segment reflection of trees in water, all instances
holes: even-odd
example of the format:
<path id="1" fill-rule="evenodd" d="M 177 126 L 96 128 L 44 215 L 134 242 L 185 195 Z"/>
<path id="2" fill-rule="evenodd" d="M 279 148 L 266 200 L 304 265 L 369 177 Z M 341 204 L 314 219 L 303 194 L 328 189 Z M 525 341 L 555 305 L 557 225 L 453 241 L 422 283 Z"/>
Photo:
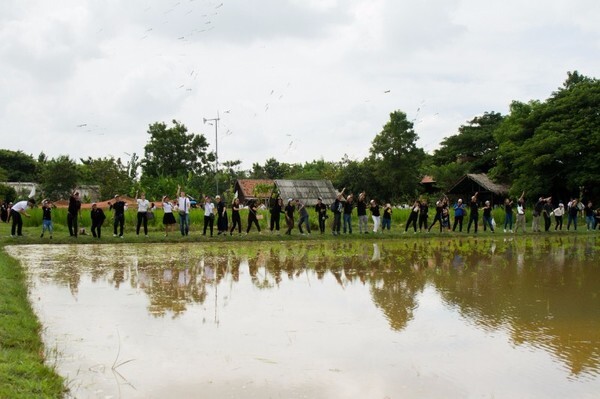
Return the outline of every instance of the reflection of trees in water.
<path id="1" fill-rule="evenodd" d="M 217 247 L 210 246 L 171 245 L 99 247 L 92 254 L 88 251 L 71 250 L 58 261 L 49 261 L 45 271 L 47 277 L 68 285 L 75 294 L 82 275 L 88 271 L 93 281 L 106 280 L 117 289 L 125 283 L 144 291 L 149 296 L 149 310 L 153 315 L 180 314 L 191 304 L 201 304 L 216 295 L 217 285 L 238 283 L 247 267 L 250 281 L 257 289 L 268 290 L 277 287 L 284 281 L 314 276 L 320 280 L 331 278 L 342 288 L 352 284 L 368 285 L 375 305 L 381 310 L 394 330 L 401 330 L 409 323 L 418 304 L 417 297 L 429 283 L 434 285 L 444 300 L 481 328 L 508 330 L 515 344 L 529 344 L 548 350 L 568 365 L 573 373 L 598 372 L 600 363 L 600 275 L 598 237 L 564 237 L 548 239 L 541 236 L 514 239 L 510 237 L 475 239 L 452 236 L 427 240 L 382 241 L 378 243 L 356 241 L 289 243 L 266 243 Z"/>
<path id="2" fill-rule="evenodd" d="M 443 298 L 450 304 L 459 308 L 461 313 L 485 329 L 507 329 L 516 344 L 528 344 L 548 350 L 567 364 L 573 374 L 588 373 L 598 374 L 600 366 L 600 287 L 599 253 L 589 249 L 596 245 L 596 239 L 592 238 L 583 243 L 577 241 L 582 238 L 545 239 L 540 237 L 534 241 L 511 241 L 505 244 L 503 250 L 492 255 L 484 250 L 467 256 L 468 269 L 458 270 L 450 268 L 434 275 L 433 280 Z"/>

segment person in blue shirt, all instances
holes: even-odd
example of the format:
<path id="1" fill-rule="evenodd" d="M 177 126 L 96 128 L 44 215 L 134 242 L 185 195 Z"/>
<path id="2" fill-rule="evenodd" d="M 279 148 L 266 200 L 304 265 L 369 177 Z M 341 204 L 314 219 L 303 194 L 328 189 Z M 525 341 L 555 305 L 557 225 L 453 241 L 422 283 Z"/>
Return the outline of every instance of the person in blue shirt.
<path id="1" fill-rule="evenodd" d="M 462 199 L 458 199 L 457 203 L 454 206 L 454 222 L 452 231 L 456 230 L 457 224 L 459 227 L 459 232 L 462 232 L 463 224 L 463 219 L 466 212 L 465 211 L 466 207 L 463 203 Z"/>

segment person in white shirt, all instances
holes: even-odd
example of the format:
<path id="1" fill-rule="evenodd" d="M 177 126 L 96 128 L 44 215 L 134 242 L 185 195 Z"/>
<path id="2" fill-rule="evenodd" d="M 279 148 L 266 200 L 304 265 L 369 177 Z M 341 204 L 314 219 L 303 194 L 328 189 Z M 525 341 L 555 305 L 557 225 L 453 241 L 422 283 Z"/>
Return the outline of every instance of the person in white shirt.
<path id="1" fill-rule="evenodd" d="M 525 202 L 524 198 L 525 192 L 523 192 L 521 196 L 517 201 L 517 220 L 514 232 L 517 233 L 520 227 L 522 231 L 524 234 L 526 231 L 526 221 L 525 206 Z"/>
<path id="2" fill-rule="evenodd" d="M 564 205 L 561 201 L 561 203 L 559 203 L 559 207 L 553 210 L 555 211 L 553 211 L 555 218 L 555 230 L 562 230 L 563 220 L 563 216 L 565 213 Z"/>
<path id="3" fill-rule="evenodd" d="M 189 224 L 190 222 L 189 213 L 191 205 L 189 198 L 187 198 L 184 191 L 181 191 L 181 187 L 179 185 L 177 191 L 178 198 L 177 202 L 178 206 L 179 219 L 181 235 L 186 237 L 189 233 Z"/>
<path id="4" fill-rule="evenodd" d="M 206 234 L 207 227 L 210 227 L 210 236 L 213 237 L 214 214 L 214 205 L 211 200 L 211 196 L 206 196 L 204 206 L 204 222 L 203 235 L 207 235 Z"/>
<path id="5" fill-rule="evenodd" d="M 167 234 L 172 231 L 172 225 L 176 224 L 176 220 L 173 214 L 173 205 L 170 201 L 169 196 L 164 196 L 162 200 L 162 205 L 164 213 L 163 220 L 163 224 L 165 227 L 165 237 L 169 235 Z"/>
<path id="6" fill-rule="evenodd" d="M 26 211 L 28 207 L 32 207 L 35 205 L 35 201 L 33 198 L 29 198 L 27 201 L 23 200 L 16 203 L 11 207 L 7 222 L 8 223 L 12 217 L 11 237 L 15 237 L 15 232 L 17 236 L 22 236 L 22 227 L 23 223 L 21 215 L 23 215 L 29 218 L 30 216 Z"/>
<path id="7" fill-rule="evenodd" d="M 141 225 L 143 222 L 145 236 L 148 237 L 148 229 L 147 224 L 148 220 L 147 213 L 150 206 L 149 201 L 145 197 L 145 193 L 141 193 L 141 198 L 138 198 L 138 193 L 136 190 L 136 199 L 138 207 L 137 218 L 137 223 L 136 234 L 139 235 Z"/>

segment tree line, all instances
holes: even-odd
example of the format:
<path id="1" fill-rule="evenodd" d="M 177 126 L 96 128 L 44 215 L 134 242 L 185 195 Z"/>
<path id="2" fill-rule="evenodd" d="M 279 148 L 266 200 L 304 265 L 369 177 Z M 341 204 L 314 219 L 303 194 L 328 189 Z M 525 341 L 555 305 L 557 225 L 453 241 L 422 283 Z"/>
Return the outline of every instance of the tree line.
<path id="1" fill-rule="evenodd" d="M 368 192 L 370 197 L 385 201 L 409 203 L 424 193 L 419 181 L 426 174 L 436 179 L 438 190 L 447 191 L 464 173 L 488 173 L 495 181 L 508 184 L 511 188 L 511 196 L 518 196 L 524 190 L 529 200 L 542 195 L 565 200 L 572 197 L 600 198 L 600 161 L 598 157 L 600 146 L 600 80 L 575 72 L 568 72 L 566 81 L 545 100 L 513 101 L 506 116 L 492 110 L 476 116 L 458 128 L 457 132 L 444 138 L 433 153 L 429 154 L 417 144 L 419 138 L 413 123 L 402 110 L 393 111 L 381 131 L 375 134 L 367 155 L 362 161 L 345 156 L 339 161 L 314 160 L 303 163 L 286 163 L 270 157 L 263 163 L 254 163 L 250 170 L 241 170 L 242 160 L 227 160 L 215 171 L 215 156 L 204 135 L 192 133 L 179 121 L 152 123 L 147 130 L 149 137 L 142 157 L 132 153 L 129 159 L 105 157 L 75 160 L 66 154 L 50 159 L 42 152 L 35 158 L 20 151 L 0 150 L 0 181 L 23 182 L 28 181 L 40 183 L 44 197 L 55 200 L 68 197 L 74 187 L 86 184 L 98 185 L 103 200 L 118 194 L 131 194 L 144 190 L 150 198 L 159 198 L 165 194 L 173 194 L 179 184 L 191 193 L 214 195 L 217 181 L 222 195 L 232 195 L 235 180 L 244 178 L 267 179 L 329 179 L 337 187 L 346 187 L 347 192 Z M 0 198 L 11 201 L 17 194 L 0 182 Z"/>

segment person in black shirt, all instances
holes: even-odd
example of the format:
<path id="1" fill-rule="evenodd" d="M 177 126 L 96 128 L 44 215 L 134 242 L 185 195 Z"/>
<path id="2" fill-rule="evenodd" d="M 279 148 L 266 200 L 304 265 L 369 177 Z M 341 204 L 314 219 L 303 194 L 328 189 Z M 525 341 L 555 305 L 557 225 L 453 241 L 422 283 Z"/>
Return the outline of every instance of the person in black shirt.
<path id="1" fill-rule="evenodd" d="M 101 228 L 104 221 L 106 217 L 102 209 L 98 207 L 96 203 L 93 202 L 90 215 L 92 223 L 91 227 L 91 231 L 94 238 L 101 239 Z"/>
<path id="2" fill-rule="evenodd" d="M 492 233 L 494 233 L 493 220 L 491 212 L 492 211 L 492 207 L 490 201 L 486 201 L 483 210 L 483 222 L 484 232 L 486 229 L 488 225 Z"/>
<path id="3" fill-rule="evenodd" d="M 8 218 L 8 212 L 9 208 L 6 203 L 7 202 L 2 202 L 0 206 L 0 220 L 3 222 L 7 222 Z"/>
<path id="4" fill-rule="evenodd" d="M 419 200 L 415 201 L 411 208 L 410 207 L 411 211 L 410 214 L 405 226 L 405 234 L 411 225 L 413 225 L 414 231 L 416 234 L 417 230 L 417 222 L 420 209 L 420 205 Z"/>
<path id="5" fill-rule="evenodd" d="M 343 202 L 343 231 L 345 235 L 348 230 L 348 234 L 352 234 L 352 225 L 351 221 L 352 211 L 354 207 L 353 201 L 353 197 L 352 195 L 348 195 L 345 202 Z"/>
<path id="6" fill-rule="evenodd" d="M 318 196 L 317 203 L 315 206 L 315 210 L 317 214 L 319 223 L 319 229 L 322 235 L 325 231 L 325 220 L 328 218 L 327 213 L 327 208 L 325 204 L 323 204 L 322 199 L 323 198 L 319 197 Z"/>
<path id="7" fill-rule="evenodd" d="M 226 234 L 228 230 L 228 220 L 227 209 L 225 201 L 218 195 L 215 197 L 217 201 L 217 225 L 218 235 L 222 234 Z"/>
<path id="8" fill-rule="evenodd" d="M 294 226 L 294 220 L 293 216 L 294 214 L 295 208 L 293 199 L 289 198 L 288 201 L 287 205 L 285 208 L 285 216 L 287 224 L 287 230 L 285 234 L 287 235 L 291 235 L 291 232 Z"/>
<path id="9" fill-rule="evenodd" d="M 230 231 L 230 235 L 232 235 L 237 225 L 238 231 L 238 233 L 241 234 L 241 228 L 242 230 L 241 222 L 241 218 L 239 212 L 240 207 L 240 203 L 239 198 L 236 197 L 233 202 L 232 205 L 232 226 Z"/>
<path id="10" fill-rule="evenodd" d="M 428 205 L 426 200 L 421 200 L 419 204 L 419 219 L 418 217 L 419 225 L 419 231 L 421 231 L 428 228 Z"/>
<path id="11" fill-rule="evenodd" d="M 260 227 L 258 220 L 258 216 L 257 212 L 258 210 L 258 206 L 255 200 L 251 200 L 248 205 L 248 210 L 247 229 L 246 233 L 249 233 L 253 223 L 256 227 L 260 235 L 261 230 Z"/>
<path id="12" fill-rule="evenodd" d="M 468 232 L 469 234 L 472 223 L 474 226 L 474 233 L 477 233 L 478 229 L 478 225 L 479 213 L 478 215 L 479 206 L 477 200 L 478 191 L 471 198 L 471 200 L 469 206 L 470 210 L 469 215 L 469 221 L 467 229 L 467 234 Z"/>
<path id="13" fill-rule="evenodd" d="M 125 215 L 124 213 L 126 208 L 126 203 L 120 199 L 119 195 L 115 195 L 115 202 L 111 205 L 110 209 L 112 209 L 114 213 L 113 236 L 117 237 L 117 227 L 120 227 L 119 233 L 119 237 L 123 238 Z"/>
<path id="14" fill-rule="evenodd" d="M 375 199 L 371 199 L 370 204 L 370 209 L 374 225 L 373 229 L 373 233 L 378 233 L 380 224 L 380 208 L 376 200 Z"/>
<path id="15" fill-rule="evenodd" d="M 356 207 L 357 208 L 357 212 L 359 229 L 359 233 L 363 233 L 368 234 L 368 224 L 367 209 L 366 194 L 363 190 L 359 195 Z"/>
<path id="16" fill-rule="evenodd" d="M 52 203 L 48 200 L 44 200 L 42 203 L 42 210 L 43 214 L 42 221 L 43 225 L 42 226 L 42 232 L 40 238 L 44 236 L 45 231 L 48 230 L 50 234 L 50 239 L 52 239 L 53 230 L 53 226 L 51 213 L 52 209 Z"/>
<path id="17" fill-rule="evenodd" d="M 436 204 L 436 213 L 433 220 L 432 224 L 428 227 L 428 233 L 436 223 L 437 222 L 439 222 L 440 226 L 440 234 L 443 230 L 443 212 L 446 206 L 447 197 L 443 197 L 443 198 L 437 201 Z"/>
<path id="18" fill-rule="evenodd" d="M 334 216 L 333 224 L 332 227 L 332 231 L 333 235 L 339 235 L 341 228 L 341 217 L 343 209 L 343 190 L 338 195 L 336 199 L 332 205 L 332 209 Z"/>
<path id="19" fill-rule="evenodd" d="M 548 197 L 545 201 L 542 212 L 544 218 L 545 224 L 545 231 L 548 232 L 551 226 L 551 214 L 553 213 L 553 209 L 552 205 L 551 200 L 552 197 Z"/>
<path id="20" fill-rule="evenodd" d="M 67 218 L 67 222 L 70 236 L 77 238 L 78 232 L 78 219 L 81 207 L 81 202 L 79 196 L 79 192 L 74 191 L 70 197 L 69 202 Z"/>
<path id="21" fill-rule="evenodd" d="M 270 210 L 270 228 L 271 234 L 275 228 L 278 234 L 280 230 L 280 217 L 283 212 L 283 199 L 278 197 L 276 201 Z"/>

